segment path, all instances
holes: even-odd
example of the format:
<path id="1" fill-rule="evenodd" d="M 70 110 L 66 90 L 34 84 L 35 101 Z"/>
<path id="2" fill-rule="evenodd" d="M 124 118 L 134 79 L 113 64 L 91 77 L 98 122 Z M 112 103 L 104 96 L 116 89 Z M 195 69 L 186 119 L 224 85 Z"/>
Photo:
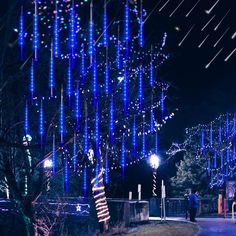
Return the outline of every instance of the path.
<path id="1" fill-rule="evenodd" d="M 199 226 L 200 230 L 197 234 L 196 236 L 236 236 L 236 220 L 233 221 L 233 220 L 229 218 L 225 219 L 221 218 L 195 218 L 197 219 L 197 223 Z M 185 222 L 187 221 L 183 218 L 177 217 L 167 217 L 167 220 L 174 221 L 181 221 Z M 158 220 L 159 222 L 160 218 L 158 217 L 150 217 L 150 220 Z"/>
<path id="2" fill-rule="evenodd" d="M 197 218 L 198 223 L 200 227 L 200 231 L 198 232 L 197 236 L 236 236 L 236 221 L 232 221 L 232 219 L 213 218 Z"/>

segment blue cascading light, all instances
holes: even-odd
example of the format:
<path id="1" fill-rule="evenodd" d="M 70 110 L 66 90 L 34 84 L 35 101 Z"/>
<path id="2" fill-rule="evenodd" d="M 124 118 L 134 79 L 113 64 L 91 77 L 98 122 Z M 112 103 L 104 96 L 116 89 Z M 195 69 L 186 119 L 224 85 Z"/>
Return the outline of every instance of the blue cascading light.
<path id="1" fill-rule="evenodd" d="M 236 113 L 234 113 L 233 124 L 233 135 L 235 139 L 236 131 Z"/>
<path id="2" fill-rule="evenodd" d="M 124 25 L 125 23 L 124 28 L 124 41 L 127 42 L 130 40 L 130 13 L 128 0 L 126 1 L 125 10 L 125 16 Z"/>
<path id="3" fill-rule="evenodd" d="M 221 157 L 220 161 L 221 163 L 221 168 L 223 168 L 223 163 L 224 165 L 223 160 L 223 151 L 221 151 L 220 159 Z"/>
<path id="4" fill-rule="evenodd" d="M 114 144 L 115 129 L 115 125 L 114 110 L 114 99 L 112 94 L 110 102 L 110 115 L 109 120 L 110 118 L 109 127 L 109 140 L 110 144 Z"/>
<path id="5" fill-rule="evenodd" d="M 121 50 L 121 43 L 119 37 L 119 32 L 118 35 L 117 39 L 116 54 L 116 65 L 117 69 L 120 69 L 121 67 L 121 54 L 120 56 Z"/>
<path id="6" fill-rule="evenodd" d="M 53 135 L 53 139 L 52 154 L 52 163 L 53 175 L 57 174 L 56 173 L 56 145 L 55 134 Z"/>
<path id="7" fill-rule="evenodd" d="M 158 134 L 156 131 L 155 136 L 155 154 L 157 155 L 159 151 L 159 143 Z"/>
<path id="8" fill-rule="evenodd" d="M 68 158 L 68 154 L 66 150 L 64 161 L 64 192 L 68 193 L 69 191 L 69 167 Z"/>
<path id="9" fill-rule="evenodd" d="M 110 91 L 110 85 L 109 70 L 109 63 L 108 56 L 108 52 L 106 53 L 106 57 L 105 72 L 105 85 L 104 87 L 105 91 L 105 95 L 108 96 Z"/>
<path id="10" fill-rule="evenodd" d="M 99 118 L 99 114 L 98 109 L 96 109 L 95 116 L 94 132 L 94 136 L 95 150 L 95 156 L 97 159 L 100 155 L 99 154 L 100 138 L 99 122 L 100 122 Z"/>
<path id="11" fill-rule="evenodd" d="M 228 138 L 229 134 L 229 115 L 227 112 L 226 117 L 226 138 Z"/>
<path id="12" fill-rule="evenodd" d="M 73 171 L 76 172 L 77 168 L 77 149 L 76 138 L 76 134 L 74 134 L 73 145 Z"/>
<path id="13" fill-rule="evenodd" d="M 84 166 L 83 175 L 83 191 L 85 197 L 87 193 L 87 168 L 88 167 Z"/>
<path id="14" fill-rule="evenodd" d="M 210 176 L 211 170 L 211 162 L 209 157 L 207 164 L 207 171 L 209 176 Z"/>
<path id="15" fill-rule="evenodd" d="M 122 90 L 123 94 L 122 92 L 123 102 L 123 108 L 124 114 L 126 114 L 128 107 L 128 81 L 127 68 L 125 64 L 124 71 L 124 78 L 122 82 L 123 92 Z"/>
<path id="16" fill-rule="evenodd" d="M 153 89 L 154 85 L 154 68 L 152 59 L 151 58 L 150 67 L 150 73 L 149 71 L 150 75 L 150 85 Z"/>
<path id="17" fill-rule="evenodd" d="M 122 173 L 124 177 L 124 172 L 126 164 L 126 155 L 125 140 L 125 135 L 123 134 L 122 140 L 121 155 L 121 161 L 120 165 L 121 163 Z"/>
<path id="18" fill-rule="evenodd" d="M 93 27 L 94 29 L 93 22 L 93 4 L 91 1 L 90 8 L 90 14 L 89 29 L 89 43 L 88 52 L 90 56 L 93 56 L 94 52 L 94 31 Z"/>
<path id="19" fill-rule="evenodd" d="M 230 160 L 230 152 L 229 148 L 227 148 L 226 154 L 226 158 L 227 164 Z"/>
<path id="20" fill-rule="evenodd" d="M 62 145 L 64 142 L 64 135 L 65 129 L 64 125 L 65 127 L 64 120 L 64 103 L 63 94 L 63 90 L 61 91 L 61 95 L 60 110 L 60 115 L 59 126 L 59 130 L 61 142 Z"/>
<path id="21" fill-rule="evenodd" d="M 41 143 L 42 143 L 44 134 L 44 112 L 43 105 L 43 101 L 41 100 L 39 115 L 39 135 L 41 139 Z"/>
<path id="22" fill-rule="evenodd" d="M 214 167 L 216 170 L 217 164 L 217 154 L 215 150 L 214 155 Z"/>
<path id="23" fill-rule="evenodd" d="M 155 126 L 154 121 L 154 116 L 153 105 L 151 105 L 150 119 L 150 132 L 153 133 L 154 131 L 154 124 Z"/>
<path id="24" fill-rule="evenodd" d="M 24 36 L 25 32 L 24 31 L 24 18 L 23 5 L 21 8 L 21 11 L 19 23 L 19 31 L 18 40 L 18 44 L 20 48 L 21 61 L 23 58 L 23 51 L 25 43 L 25 39 Z"/>
<path id="25" fill-rule="evenodd" d="M 222 141 L 222 129 L 220 125 L 219 130 L 219 143 L 223 142 Z"/>
<path id="26" fill-rule="evenodd" d="M 142 140 L 142 156 L 145 157 L 147 152 L 146 149 L 146 139 L 145 128 L 143 124 Z"/>
<path id="27" fill-rule="evenodd" d="M 54 49 L 54 55 L 56 58 L 59 57 L 60 53 L 60 46 L 59 31 L 59 25 L 60 19 L 58 15 L 58 11 L 56 6 L 54 21 L 54 45 L 53 43 Z"/>
<path id="28" fill-rule="evenodd" d="M 85 64 L 85 53 L 84 44 L 82 44 L 81 55 L 81 72 L 82 82 L 82 86 L 85 82 L 85 77 L 86 73 Z"/>
<path id="29" fill-rule="evenodd" d="M 144 95 L 143 92 L 143 69 L 141 65 L 139 68 L 139 86 L 138 91 L 139 105 L 139 109 L 142 110 L 143 106 Z"/>
<path id="30" fill-rule="evenodd" d="M 33 17 L 33 48 L 35 55 L 35 60 L 37 60 L 38 56 L 39 42 L 39 38 L 38 23 L 38 11 L 37 6 L 38 0 L 35 0 L 35 9 Z"/>
<path id="31" fill-rule="evenodd" d="M 29 112 L 28 103 L 26 100 L 25 109 L 24 124 L 24 135 L 30 134 L 29 133 Z"/>
<path id="32" fill-rule="evenodd" d="M 54 68 L 54 63 L 53 52 L 53 48 L 51 48 L 51 56 L 50 61 L 49 76 L 49 84 L 50 94 L 52 98 L 53 96 L 55 87 L 55 83 Z"/>
<path id="33" fill-rule="evenodd" d="M 106 152 L 105 163 L 105 183 L 108 184 L 109 182 L 109 165 L 108 156 L 108 152 Z"/>
<path id="34" fill-rule="evenodd" d="M 210 147 L 212 147 L 213 143 L 213 132 L 212 125 L 211 123 L 210 130 L 210 138 L 209 136 L 210 143 Z"/>
<path id="35" fill-rule="evenodd" d="M 160 100 L 161 104 L 161 109 L 162 121 L 164 119 L 165 105 L 164 101 L 165 99 L 164 89 L 162 89 L 161 94 L 161 102 Z"/>
<path id="36" fill-rule="evenodd" d="M 201 131 L 201 149 L 203 150 L 205 147 L 205 133 L 203 128 Z"/>
<path id="37" fill-rule="evenodd" d="M 143 27 L 144 24 L 143 19 L 143 13 L 142 4 L 142 0 L 141 1 L 140 13 L 139 26 L 139 43 L 140 47 L 143 47 L 144 46 L 144 42 Z"/>
<path id="38" fill-rule="evenodd" d="M 98 80 L 97 75 L 97 69 L 96 56 L 93 57 L 92 70 L 92 83 L 93 89 L 94 105 L 96 106 L 98 99 L 98 83 L 97 78 Z"/>
<path id="39" fill-rule="evenodd" d="M 85 118 L 84 131 L 84 144 L 83 149 L 85 156 L 88 152 L 88 124 L 87 117 Z"/>
<path id="40" fill-rule="evenodd" d="M 136 118 L 135 115 L 133 120 L 132 135 L 132 156 L 135 157 L 137 156 L 137 141 L 136 126 Z"/>
<path id="41" fill-rule="evenodd" d="M 103 23 L 103 44 L 106 48 L 108 45 L 109 40 L 108 29 L 108 21 L 107 17 L 108 19 L 107 14 L 107 4 L 106 0 L 104 0 L 104 8 Z"/>
<path id="42" fill-rule="evenodd" d="M 80 102 L 80 93 L 79 86 L 77 83 L 77 86 L 75 94 L 75 114 L 76 126 L 76 130 L 78 130 L 80 126 L 81 109 Z"/>
<path id="43" fill-rule="evenodd" d="M 34 64 L 34 60 L 32 60 L 30 71 L 30 84 L 29 88 L 31 96 L 32 100 L 33 99 L 35 91 L 35 79 Z"/>
<path id="44" fill-rule="evenodd" d="M 72 3 L 70 11 L 70 23 L 69 40 L 69 46 L 71 57 L 74 58 L 76 49 L 76 32 L 75 27 L 76 21 L 75 23 L 75 18 L 74 3 Z"/>
<path id="45" fill-rule="evenodd" d="M 72 71 L 71 64 L 71 60 L 69 59 L 68 69 L 67 80 L 67 88 L 66 92 L 67 90 L 67 95 L 69 99 L 69 101 L 71 100 L 72 92 Z"/>

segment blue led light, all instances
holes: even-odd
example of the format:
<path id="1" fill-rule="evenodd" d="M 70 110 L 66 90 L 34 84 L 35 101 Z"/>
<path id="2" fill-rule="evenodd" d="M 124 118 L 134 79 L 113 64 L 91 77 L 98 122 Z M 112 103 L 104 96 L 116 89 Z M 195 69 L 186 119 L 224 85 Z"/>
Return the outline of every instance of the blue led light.
<path id="1" fill-rule="evenodd" d="M 137 155 L 137 142 L 136 127 L 136 120 L 135 115 L 133 120 L 132 135 L 132 153 L 133 157 L 136 157 Z"/>
<path id="2" fill-rule="evenodd" d="M 61 144 L 63 144 L 64 140 L 64 133 L 65 129 L 64 124 L 64 105 L 63 94 L 63 90 L 61 91 L 61 95 L 60 110 L 60 116 L 59 127 L 59 131 L 61 139 Z"/>
<path id="3" fill-rule="evenodd" d="M 105 162 L 105 183 L 108 184 L 109 182 L 109 165 L 108 156 L 108 152 L 106 153 Z"/>
<path id="4" fill-rule="evenodd" d="M 71 60 L 69 60 L 68 68 L 67 81 L 67 88 L 66 92 L 67 90 L 67 95 L 70 101 L 72 94 L 72 71 L 71 64 Z"/>
<path id="5" fill-rule="evenodd" d="M 93 4 L 91 1 L 90 8 L 90 14 L 89 29 L 89 43 L 88 52 L 90 56 L 92 56 L 94 52 L 94 39 L 93 24 Z"/>
<path id="6" fill-rule="evenodd" d="M 222 129 L 220 125 L 219 130 L 219 143 L 223 142 L 222 141 Z"/>
<path id="7" fill-rule="evenodd" d="M 226 117 L 226 136 L 228 139 L 229 133 L 229 115 L 227 112 Z"/>
<path id="8" fill-rule="evenodd" d="M 142 109 L 143 105 L 144 94 L 143 93 L 143 69 L 141 65 L 139 68 L 139 86 L 138 90 L 139 106 L 140 110 Z"/>
<path id="9" fill-rule="evenodd" d="M 230 153 L 228 148 L 227 147 L 226 156 L 226 161 L 229 162 L 230 158 Z"/>
<path id="10" fill-rule="evenodd" d="M 41 100 L 40 110 L 39 115 L 39 134 L 41 139 L 41 143 L 44 135 L 44 114 L 43 105 L 43 101 Z"/>
<path id="11" fill-rule="evenodd" d="M 205 133 L 203 128 L 201 131 L 201 149 L 204 149 L 205 147 Z"/>
<path id="12" fill-rule="evenodd" d="M 97 101 L 98 95 L 98 88 L 97 73 L 97 67 L 96 58 L 95 55 L 93 58 L 92 69 L 92 71 L 93 69 L 92 74 L 93 91 L 94 101 L 95 106 Z"/>
<path id="13" fill-rule="evenodd" d="M 128 1 L 126 1 L 125 10 L 125 16 L 124 25 L 125 23 L 124 28 L 124 41 L 127 42 L 130 40 L 130 16 L 129 9 L 129 5 Z"/>
<path id="14" fill-rule="evenodd" d="M 87 154 L 88 152 L 88 125 L 87 116 L 85 120 L 84 131 L 84 154 Z"/>
<path id="15" fill-rule="evenodd" d="M 108 38 L 109 40 L 108 31 L 108 25 L 107 21 L 108 23 L 107 10 L 107 5 L 106 0 L 104 0 L 104 9 L 103 24 L 103 44 L 105 47 L 108 46 Z"/>
<path id="16" fill-rule="evenodd" d="M 208 175 L 210 175 L 211 169 L 211 163 L 209 158 L 208 160 L 207 167 Z"/>
<path id="17" fill-rule="evenodd" d="M 149 71 L 150 75 L 150 86 L 153 87 L 154 85 L 154 68 L 152 60 L 151 59 L 150 66 L 150 73 Z"/>
<path id="18" fill-rule="evenodd" d="M 214 155 L 214 168 L 218 167 L 217 166 L 217 155 L 215 150 Z"/>
<path id="19" fill-rule="evenodd" d="M 121 154 L 121 163 L 122 173 L 124 177 L 124 172 L 126 164 L 126 154 L 125 141 L 125 137 L 123 133 L 122 141 Z"/>
<path id="20" fill-rule="evenodd" d="M 114 112 L 114 100 L 113 95 L 112 95 L 110 103 L 110 115 L 109 119 L 110 117 L 109 128 L 109 138 L 110 144 L 114 144 L 115 127 Z"/>
<path id="21" fill-rule="evenodd" d="M 82 80 L 82 84 L 84 84 L 85 80 L 84 82 L 85 78 L 85 73 L 86 75 L 85 66 L 85 57 L 84 44 L 82 44 L 81 57 L 81 72 Z"/>
<path id="22" fill-rule="evenodd" d="M 95 113 L 95 117 L 94 130 L 94 134 L 95 150 L 95 157 L 98 158 L 99 156 L 99 149 L 100 141 L 100 137 L 99 122 L 100 122 L 99 117 L 99 115 L 98 108 Z"/>
<path id="23" fill-rule="evenodd" d="M 143 47 L 144 46 L 144 42 L 143 27 L 144 24 L 143 19 L 143 13 L 142 4 L 142 0 L 141 1 L 141 7 L 140 12 L 139 27 L 139 43 L 140 47 Z"/>
<path id="24" fill-rule="evenodd" d="M 78 84 L 77 85 L 77 86 L 75 94 L 75 114 L 76 124 L 76 128 L 78 131 L 80 124 L 81 111 L 80 102 L 80 92 Z"/>
<path id="25" fill-rule="evenodd" d="M 37 55 L 39 47 L 39 39 L 38 24 L 38 17 L 37 2 L 39 0 L 35 0 L 35 11 L 33 17 L 33 49 L 35 53 L 35 60 L 37 60 Z"/>
<path id="26" fill-rule="evenodd" d="M 234 113 L 233 124 L 233 132 L 235 138 L 236 132 L 236 113 Z"/>
<path id="27" fill-rule="evenodd" d="M 54 19 L 54 45 L 53 43 L 54 47 L 54 55 L 55 57 L 59 57 L 60 53 L 60 48 L 59 44 L 60 46 L 59 31 L 59 25 L 60 19 L 58 15 L 57 5 L 56 8 L 56 13 Z"/>
<path id="28" fill-rule="evenodd" d="M 123 109 L 125 114 L 126 114 L 128 105 L 128 82 L 127 69 L 125 64 L 124 73 L 124 78 L 122 82 L 123 87 L 123 91 L 122 95 L 123 99 Z"/>
<path id="29" fill-rule="evenodd" d="M 24 135 L 30 134 L 29 133 L 29 114 L 28 103 L 26 100 L 25 109 L 25 115 L 24 119 L 25 117 L 24 122 Z"/>
<path id="30" fill-rule="evenodd" d="M 105 89 L 105 95 L 107 96 L 109 95 L 110 85 L 109 70 L 109 65 L 108 56 L 108 52 L 106 56 L 105 72 L 105 87 L 104 85 Z"/>
<path id="31" fill-rule="evenodd" d="M 73 146 L 73 171 L 76 172 L 77 168 L 77 151 L 76 138 L 76 134 L 74 135 Z"/>
<path id="32" fill-rule="evenodd" d="M 68 153 L 65 154 L 64 167 L 64 190 L 67 194 L 69 191 L 69 174 L 68 159 Z"/>
<path id="33" fill-rule="evenodd" d="M 18 39 L 18 43 L 20 47 L 21 53 L 21 59 L 23 59 L 23 50 L 25 42 L 24 35 L 25 34 L 24 31 L 24 19 L 23 6 L 21 9 L 21 13 L 19 23 L 19 32 Z"/>
<path id="34" fill-rule="evenodd" d="M 164 119 L 165 105 L 164 101 L 165 97 L 164 93 L 164 89 L 162 89 L 161 96 L 161 109 L 162 121 Z"/>
<path id="35" fill-rule="evenodd" d="M 158 154 L 159 150 L 159 143 L 158 134 L 156 131 L 155 136 L 155 154 Z"/>
<path id="36" fill-rule="evenodd" d="M 56 171 L 56 147 L 55 134 L 53 135 L 53 139 L 52 154 L 52 159 L 53 167 L 52 165 L 53 171 L 53 175 L 55 175 Z"/>
<path id="37" fill-rule="evenodd" d="M 213 142 L 213 132 L 212 125 L 211 123 L 210 132 L 210 139 L 209 137 L 210 141 L 210 145 L 212 148 Z"/>
<path id="38" fill-rule="evenodd" d="M 143 124 L 143 126 L 142 141 L 142 156 L 145 157 L 147 152 L 146 151 L 146 141 L 145 128 Z"/>
<path id="39" fill-rule="evenodd" d="M 35 80 L 34 65 L 34 60 L 32 60 L 30 72 L 30 84 L 29 88 L 31 96 L 32 99 L 34 97 L 35 89 Z"/>
<path id="40" fill-rule="evenodd" d="M 154 132 L 154 118 L 153 105 L 151 105 L 150 119 L 150 132 Z"/>
<path id="41" fill-rule="evenodd" d="M 87 191 L 87 168 L 85 165 L 83 173 L 83 192 L 86 197 Z"/>
<path id="42" fill-rule="evenodd" d="M 116 50 L 116 65 L 119 70 L 121 67 L 121 58 L 120 54 L 121 50 L 121 44 L 119 38 L 119 34 L 118 32 L 118 36 Z"/>
<path id="43" fill-rule="evenodd" d="M 221 157 L 220 155 L 221 159 L 220 162 L 221 160 L 221 168 L 223 168 L 223 152 L 221 150 Z"/>
<path id="44" fill-rule="evenodd" d="M 49 74 L 49 83 L 50 93 L 51 97 L 53 97 L 54 87 L 55 89 L 55 84 L 54 69 L 54 63 L 53 52 L 53 48 L 52 46 L 51 53 L 50 63 Z"/>
<path id="45" fill-rule="evenodd" d="M 72 58 L 74 58 L 76 47 L 76 40 L 75 23 L 75 16 L 74 7 L 74 3 L 71 4 L 70 15 L 70 26 L 69 41 L 69 45 L 70 51 Z"/>

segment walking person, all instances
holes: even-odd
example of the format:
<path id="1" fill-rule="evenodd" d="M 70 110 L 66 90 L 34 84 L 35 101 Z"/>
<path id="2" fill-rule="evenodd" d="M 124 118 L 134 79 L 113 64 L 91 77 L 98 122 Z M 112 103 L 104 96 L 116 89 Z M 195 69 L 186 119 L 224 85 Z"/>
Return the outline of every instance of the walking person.
<path id="1" fill-rule="evenodd" d="M 194 188 L 193 187 L 191 194 L 189 198 L 189 202 L 190 214 L 190 221 L 192 222 L 196 222 L 196 215 L 198 207 L 198 197 L 196 193 L 196 189 Z"/>

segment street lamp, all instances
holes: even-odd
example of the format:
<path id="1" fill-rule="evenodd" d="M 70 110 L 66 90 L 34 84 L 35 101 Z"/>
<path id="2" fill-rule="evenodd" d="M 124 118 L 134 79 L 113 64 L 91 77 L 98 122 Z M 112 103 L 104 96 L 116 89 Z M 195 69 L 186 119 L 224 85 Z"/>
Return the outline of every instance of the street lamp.
<path id="1" fill-rule="evenodd" d="M 152 192 L 153 196 L 157 196 L 156 191 L 156 180 L 157 170 L 160 164 L 160 158 L 159 156 L 155 154 L 151 154 L 149 158 L 149 162 L 152 168 L 153 172 L 153 185 Z"/>

